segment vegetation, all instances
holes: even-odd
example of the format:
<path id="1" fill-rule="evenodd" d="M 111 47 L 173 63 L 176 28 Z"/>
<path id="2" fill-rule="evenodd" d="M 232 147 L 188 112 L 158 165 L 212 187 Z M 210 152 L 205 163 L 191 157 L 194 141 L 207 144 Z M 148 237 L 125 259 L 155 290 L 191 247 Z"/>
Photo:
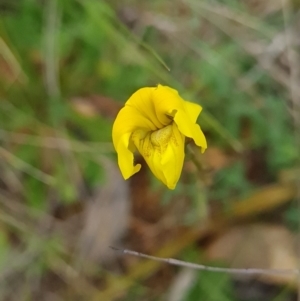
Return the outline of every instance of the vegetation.
<path id="1" fill-rule="evenodd" d="M 282 264 L 268 263 L 260 255 L 240 247 L 229 256 L 226 247 L 246 242 L 235 239 L 231 231 L 245 237 L 251 227 L 251 245 L 262 253 L 272 254 L 282 246 L 289 250 L 298 227 L 299 213 L 296 186 L 299 176 L 300 93 L 298 88 L 300 64 L 299 49 L 299 5 L 297 1 L 200 1 L 192 0 L 176 1 L 22 0 L 16 1 L 0 0 L 0 296 L 1 300 L 208 300 L 294 300 L 296 293 L 295 279 L 285 279 L 256 277 L 246 280 L 219 273 L 185 271 L 169 265 L 122 255 L 108 247 L 115 246 L 163 257 L 174 257 L 188 261 L 220 266 L 271 268 L 289 268 L 297 259 L 295 251 L 279 257 Z M 153 177 L 144 162 L 142 171 L 126 182 L 121 178 L 111 138 L 112 123 L 118 111 L 133 92 L 142 87 L 154 86 L 158 83 L 176 88 L 185 99 L 201 104 L 203 110 L 198 121 L 208 140 L 208 149 L 202 156 L 192 144 L 187 145 L 186 160 L 181 178 L 175 190 L 171 191 Z M 176 294 L 173 288 L 188 279 L 188 285 Z M 222 242 L 220 252 L 215 252 L 218 240 Z"/>

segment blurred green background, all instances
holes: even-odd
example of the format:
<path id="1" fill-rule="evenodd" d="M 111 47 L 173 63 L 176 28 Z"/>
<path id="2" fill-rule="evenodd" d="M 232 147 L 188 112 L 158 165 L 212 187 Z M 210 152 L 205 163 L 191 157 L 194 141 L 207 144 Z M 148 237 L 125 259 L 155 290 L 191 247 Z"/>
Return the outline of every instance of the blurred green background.
<path id="1" fill-rule="evenodd" d="M 295 268 L 298 260 L 294 244 L 298 228 L 299 210 L 296 200 L 296 184 L 299 177 L 299 143 L 300 95 L 298 86 L 300 65 L 299 48 L 300 14 L 298 1 L 219 0 L 215 1 L 179 0 L 127 1 L 71 0 L 0 0 L 0 300 L 167 300 L 171 301 L 222 300 L 296 300 L 296 283 L 294 277 L 250 277 L 243 279 L 225 274 L 196 272 L 128 256 L 120 256 L 110 246 L 132 249 L 141 252 L 218 266 L 270 268 Z M 208 139 L 208 150 L 202 155 L 190 144 L 181 179 L 174 191 L 169 191 L 151 175 L 145 164 L 141 172 L 128 181 L 121 179 L 111 139 L 112 123 L 118 111 L 131 94 L 141 87 L 154 86 L 158 83 L 176 88 L 185 99 L 201 104 L 203 110 L 198 121 Z"/>

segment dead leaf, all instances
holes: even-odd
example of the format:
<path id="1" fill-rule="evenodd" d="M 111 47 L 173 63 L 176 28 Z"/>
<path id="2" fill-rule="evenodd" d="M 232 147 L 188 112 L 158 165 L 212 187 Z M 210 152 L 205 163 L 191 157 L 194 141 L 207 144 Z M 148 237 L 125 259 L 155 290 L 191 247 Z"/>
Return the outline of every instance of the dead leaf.
<path id="1" fill-rule="evenodd" d="M 116 246 L 121 238 L 126 232 L 129 222 L 130 205 L 128 183 L 121 176 L 119 170 L 115 164 L 107 160 L 105 161 L 106 177 L 106 182 L 95 191 L 94 195 L 85 208 L 83 229 L 79 235 L 78 250 L 82 258 L 92 261 L 106 261 L 115 255 L 110 248 L 110 246 Z"/>
<path id="2" fill-rule="evenodd" d="M 186 229 L 182 231 L 161 246 L 157 251 L 152 253 L 155 257 L 170 258 L 176 258 L 177 254 L 181 252 L 185 248 L 193 243 L 210 235 L 218 233 L 234 222 L 238 222 L 241 218 L 245 220 L 262 213 L 268 212 L 276 208 L 281 205 L 285 204 L 295 197 L 297 190 L 295 185 L 283 185 L 275 184 L 254 193 L 247 198 L 234 203 L 226 215 L 220 215 L 202 225 Z M 147 260 L 140 260 L 131 266 L 125 279 L 118 277 L 110 278 L 110 281 L 106 289 L 99 293 L 95 294 L 91 300 L 109 300 L 119 297 L 122 292 L 130 289 L 133 284 L 147 278 L 157 272 L 161 266 L 162 262 Z"/>
<path id="3" fill-rule="evenodd" d="M 296 269 L 298 260 L 295 247 L 295 240 L 293 234 L 283 226 L 264 224 L 255 224 L 231 228 L 214 240 L 207 250 L 208 259 L 213 260 L 224 260 L 233 268 L 248 268 L 271 269 Z M 259 277 L 262 281 L 274 284 L 294 284 L 296 279 L 294 275 L 263 275 Z M 256 277 L 258 275 L 247 275 L 247 278 Z"/>

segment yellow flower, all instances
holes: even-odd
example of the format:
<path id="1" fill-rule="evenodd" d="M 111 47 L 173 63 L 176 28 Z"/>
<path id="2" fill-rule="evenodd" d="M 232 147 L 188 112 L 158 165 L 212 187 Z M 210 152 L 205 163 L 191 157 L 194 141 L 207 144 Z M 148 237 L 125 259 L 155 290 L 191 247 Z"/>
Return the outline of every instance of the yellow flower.
<path id="1" fill-rule="evenodd" d="M 204 135 L 196 121 L 202 109 L 199 105 L 186 101 L 181 98 L 176 90 L 166 86 L 159 85 L 156 87 L 151 87 L 141 88 L 132 95 L 118 114 L 114 123 L 112 132 L 113 142 L 115 148 L 118 155 L 118 163 L 124 179 L 127 179 L 140 170 L 141 164 L 134 164 L 134 153 L 137 149 L 144 158 L 154 175 L 166 185 L 170 189 L 174 189 L 179 179 L 183 167 L 184 155 L 185 137 L 192 138 L 197 146 L 201 147 L 202 153 L 207 147 L 206 139 Z"/>

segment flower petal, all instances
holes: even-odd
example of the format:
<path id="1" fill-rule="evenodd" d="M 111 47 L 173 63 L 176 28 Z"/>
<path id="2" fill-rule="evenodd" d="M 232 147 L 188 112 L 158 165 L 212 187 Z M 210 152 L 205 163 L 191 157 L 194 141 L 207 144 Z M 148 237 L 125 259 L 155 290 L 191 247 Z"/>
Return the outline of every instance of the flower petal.
<path id="1" fill-rule="evenodd" d="M 166 184 L 169 189 L 174 189 L 180 177 L 182 170 L 184 160 L 185 152 L 184 153 L 185 138 L 178 129 L 177 125 L 173 122 L 173 134 L 167 148 L 166 149 L 164 154 L 163 154 L 161 162 L 164 175 L 166 179 Z"/>
<path id="2" fill-rule="evenodd" d="M 117 146 L 116 149 L 118 156 L 118 164 L 122 174 L 125 180 L 127 179 L 140 170 L 141 166 L 142 165 L 138 164 L 134 166 L 134 160 L 133 151 L 131 150 L 130 141 L 131 133 L 126 133 L 120 138 Z"/>
<path id="3" fill-rule="evenodd" d="M 184 110 L 184 100 L 181 98 L 176 90 L 171 88 L 167 86 L 158 85 L 158 87 L 154 89 L 152 93 L 153 95 L 153 101 L 156 114 L 156 115 L 159 120 L 163 125 L 167 125 L 170 124 L 174 116 L 174 112 L 178 110 Z"/>
<path id="4" fill-rule="evenodd" d="M 187 137 L 188 137 L 192 138 L 197 146 L 201 147 L 201 151 L 204 152 L 207 147 L 207 144 L 206 139 L 199 125 L 192 122 L 189 118 L 189 116 L 183 111 L 179 110 L 175 113 L 174 120 L 177 125 L 180 132 Z"/>
<path id="5" fill-rule="evenodd" d="M 142 137 L 139 131 L 135 132 L 132 137 L 134 144 L 144 158 L 154 175 L 166 185 L 170 189 L 174 189 L 179 179 L 182 169 L 184 158 L 184 144 L 185 140 L 184 136 L 180 133 L 176 124 L 172 123 L 171 125 L 167 126 L 160 130 L 152 133 L 148 133 L 145 137 Z"/>
<path id="6" fill-rule="evenodd" d="M 133 107 L 129 106 L 124 106 L 119 112 L 113 125 L 112 134 L 113 141 L 115 146 L 118 144 L 118 140 L 126 133 L 131 132 L 139 128 L 144 128 L 152 131 L 157 129 L 155 125 L 151 122 L 151 120 L 145 117 L 137 111 L 137 109 Z"/>
<path id="7" fill-rule="evenodd" d="M 146 87 L 140 89 L 133 94 L 128 100 L 125 105 L 125 107 L 129 107 L 134 108 L 137 112 L 137 113 L 141 115 L 152 123 L 156 129 L 162 128 L 166 124 L 161 122 L 159 117 L 156 112 L 155 108 L 155 104 L 153 101 L 153 91 L 157 88 L 155 87 Z M 167 124 L 169 124 L 170 123 L 169 119 Z"/>
<path id="8" fill-rule="evenodd" d="M 184 101 L 184 107 L 186 112 L 189 116 L 191 121 L 194 123 L 196 123 L 198 117 L 202 110 L 202 107 L 199 105 L 188 101 Z"/>

